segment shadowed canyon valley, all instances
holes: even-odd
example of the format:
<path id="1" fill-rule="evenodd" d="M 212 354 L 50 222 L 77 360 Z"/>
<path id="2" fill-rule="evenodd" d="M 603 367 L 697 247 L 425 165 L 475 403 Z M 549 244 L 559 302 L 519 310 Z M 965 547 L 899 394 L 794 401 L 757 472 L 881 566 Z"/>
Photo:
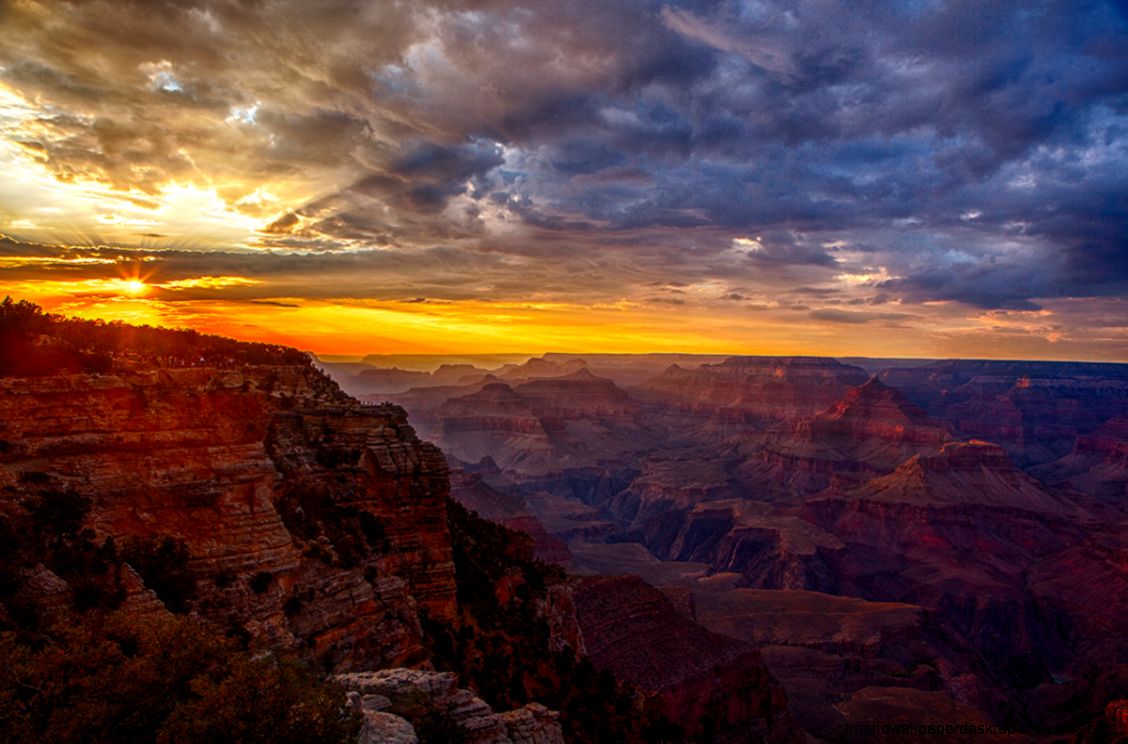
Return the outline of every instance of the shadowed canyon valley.
<path id="1" fill-rule="evenodd" d="M 586 592 L 617 593 L 602 622 L 617 628 L 613 650 L 598 645 L 592 660 L 651 689 L 677 689 L 693 683 L 694 667 L 669 662 L 673 624 L 654 622 L 659 591 L 685 621 L 753 649 L 787 694 L 787 705 L 804 732 L 827 741 L 850 741 L 849 722 L 1004 723 L 1021 738 L 1096 737 L 1097 722 L 1124 695 L 1128 609 L 1128 428 L 1128 366 L 1108 364 L 991 361 L 551 354 L 492 367 L 379 357 L 323 365 L 347 391 L 368 402 L 394 401 L 406 409 L 419 434 L 443 449 L 452 468 L 452 496 L 481 515 L 533 536 L 537 556 L 580 576 L 621 577 L 578 580 Z"/>

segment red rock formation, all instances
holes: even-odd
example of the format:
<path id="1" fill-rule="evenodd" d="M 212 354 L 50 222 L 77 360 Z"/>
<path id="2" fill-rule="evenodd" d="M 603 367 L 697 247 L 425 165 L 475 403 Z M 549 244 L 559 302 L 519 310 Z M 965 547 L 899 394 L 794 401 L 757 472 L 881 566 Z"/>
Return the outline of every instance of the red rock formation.
<path id="1" fill-rule="evenodd" d="M 929 421 L 924 411 L 909 403 L 900 392 L 882 383 L 876 376 L 850 391 L 841 399 L 810 422 L 812 437 L 823 439 L 872 440 L 897 444 L 936 446 L 950 438 L 944 428 Z"/>
<path id="2" fill-rule="evenodd" d="M 695 368 L 703 364 L 714 364 L 723 362 L 728 356 L 666 353 L 628 354 L 609 354 L 605 353 L 585 354 L 547 353 L 543 357 L 546 361 L 560 363 L 582 358 L 587 364 L 587 369 L 594 375 L 611 379 L 621 386 L 633 386 L 643 383 L 661 373 L 672 365 L 677 364 L 684 368 Z"/>
<path id="3" fill-rule="evenodd" d="M 1128 627 L 1128 535 L 1090 534 L 1076 544 L 1039 560 L 1029 573 L 1030 592 L 1044 603 L 1063 611 L 1073 619 L 1073 644 L 1080 657 L 1103 661 L 1111 666 L 1119 658 L 1121 663 L 1128 665 L 1123 653 L 1123 630 Z"/>
<path id="4" fill-rule="evenodd" d="M 1128 627 L 1128 575 L 1122 536 L 1100 532 L 1105 525 L 1016 469 L 1000 447 L 980 442 L 946 444 L 937 455 L 915 457 L 892 473 L 859 485 L 835 488 L 803 507 L 808 517 L 846 544 L 845 549 L 823 556 L 823 563 L 837 579 L 838 591 L 877 600 L 910 601 L 935 609 L 950 628 L 957 630 L 991 662 L 1008 669 L 1010 683 L 1022 687 L 1056 669 L 1062 681 L 1057 692 L 1084 695 L 1088 683 L 1077 678 L 1086 664 L 1100 663 L 1106 671 L 1126 662 L 1118 628 Z"/>
<path id="5" fill-rule="evenodd" d="M 848 718 L 842 704 L 851 702 L 856 694 L 870 687 L 901 688 L 903 697 L 917 691 L 941 691 L 940 700 L 982 710 L 986 685 L 966 671 L 975 654 L 951 647 L 936 624 L 936 617 L 919 606 L 900 603 L 881 603 L 804 591 L 770 591 L 747 589 L 713 589 L 703 586 L 694 589 L 698 622 L 709 629 L 757 645 L 772 672 L 788 690 L 791 708 L 802 728 L 827 741 L 856 741 L 843 728 L 848 723 L 866 723 L 864 719 Z M 880 718 L 889 719 L 900 713 L 895 692 L 889 690 L 892 697 Z"/>
<path id="6" fill-rule="evenodd" d="M 198 610 L 220 623 L 235 622 L 281 646 L 304 639 L 320 657 L 332 658 L 339 668 L 384 663 L 417 663 L 424 659 L 416 608 L 422 605 L 440 617 L 453 615 L 454 579 L 445 524 L 446 467 L 440 452 L 416 439 L 401 409 L 358 406 L 308 365 L 220 369 L 204 367 L 146 370 L 125 368 L 119 374 L 0 379 L 0 439 L 9 443 L 0 460 L 0 484 L 28 490 L 72 490 L 92 499 L 92 525 L 99 538 L 166 535 L 184 541 L 191 555 L 190 569 L 204 588 Z M 372 515 L 385 529 L 387 544 L 348 560 L 302 509 L 282 511 L 308 498 Z M 305 519 L 308 535 L 300 538 L 291 528 Z"/>
<path id="7" fill-rule="evenodd" d="M 490 383 L 475 393 L 448 400 L 436 410 L 437 421 L 432 431 L 434 438 L 448 453 L 465 462 L 476 462 L 489 455 L 504 469 L 520 469 L 537 472 L 557 469 L 561 458 L 544 427 L 529 402 L 504 383 Z"/>
<path id="8" fill-rule="evenodd" d="M 379 398 L 378 403 L 390 396 L 412 389 L 424 389 L 439 386 L 465 385 L 480 380 L 487 374 L 487 370 L 470 364 L 442 364 L 432 371 L 376 366 L 363 363 L 331 363 L 319 362 L 319 366 L 332 376 L 346 392 L 357 397 L 373 396 Z"/>
<path id="9" fill-rule="evenodd" d="M 1105 711 L 1105 719 L 1113 737 L 1128 739 L 1128 700 L 1116 700 L 1108 704 Z"/>
<path id="10" fill-rule="evenodd" d="M 628 534 L 634 535 L 658 555 L 665 555 L 680 526 L 680 517 L 696 504 L 714 500 L 731 498 L 735 486 L 726 458 L 716 456 L 715 452 L 704 452 L 689 450 L 651 458 L 641 464 L 641 472 L 623 490 L 610 496 L 603 504 Z"/>
<path id="11" fill-rule="evenodd" d="M 541 378 L 551 378 L 562 377 L 583 370 L 587 367 L 587 362 L 582 359 L 572 359 L 561 362 L 549 361 L 543 358 L 534 357 L 522 364 L 508 364 L 494 372 L 499 378 L 509 381 L 523 381 Z"/>
<path id="12" fill-rule="evenodd" d="M 1078 436 L 1071 452 L 1057 461 L 1032 469 L 1032 473 L 1052 484 L 1066 484 L 1110 504 L 1120 503 L 1128 493 L 1128 415 L 1113 418 L 1092 434 Z"/>
<path id="13" fill-rule="evenodd" d="M 827 589 L 835 585 L 829 573 L 820 556 L 829 551 L 839 551 L 845 546 L 838 538 L 794 514 L 783 512 L 765 504 L 746 500 L 725 500 L 698 504 L 684 517 L 676 537 L 665 554 L 670 559 L 706 563 L 712 571 L 740 575 L 740 585 L 774 589 Z"/>
<path id="14" fill-rule="evenodd" d="M 850 387 L 865 382 L 867 375 L 861 368 L 844 365 L 832 359 L 804 357 L 733 357 L 720 364 L 707 364 L 690 371 L 675 364 L 658 376 L 635 389 L 647 400 L 668 402 L 692 411 L 708 412 L 721 408 L 733 409 L 768 420 L 796 420 L 822 411 L 839 399 Z"/>
<path id="15" fill-rule="evenodd" d="M 502 469 L 525 475 L 542 475 L 563 469 L 588 467 L 635 449 L 650 439 L 635 421 L 639 408 L 626 393 L 609 380 L 595 377 L 582 369 L 568 376 L 534 380 L 512 387 L 504 383 L 491 383 L 470 394 L 452 398 L 429 410 L 418 398 L 413 398 L 422 419 L 428 421 L 430 434 L 445 451 L 464 462 L 474 463 L 489 455 Z"/>
<path id="16" fill-rule="evenodd" d="M 997 445 L 976 440 L 946 444 L 935 454 L 914 456 L 889 475 L 879 477 L 847 493 L 853 498 L 890 503 L 902 503 L 925 507 L 956 507 L 993 508 L 1042 513 L 1061 516 L 1069 509 L 1068 505 L 1045 490 L 1032 478 L 1015 467 L 1003 449 Z"/>
<path id="17" fill-rule="evenodd" d="M 519 495 L 503 493 L 489 486 L 480 474 L 459 470 L 451 473 L 451 497 L 480 516 L 526 534 L 533 538 L 534 554 L 537 559 L 549 563 L 567 565 L 572 557 L 566 543 L 550 534 L 533 512 L 526 499 Z"/>
<path id="18" fill-rule="evenodd" d="M 749 486 L 769 490 L 778 501 L 814 493 L 827 487 L 835 474 L 869 477 L 888 472 L 912 455 L 933 450 L 951 438 L 945 428 L 929 420 L 923 411 L 909 403 L 901 393 L 887 386 L 874 377 L 862 385 L 849 390 L 843 398 L 815 417 L 800 421 L 790 436 L 778 436 L 744 447 L 751 452 L 737 473 Z"/>
<path id="19" fill-rule="evenodd" d="M 620 388 L 611 380 L 594 376 L 585 367 L 566 376 L 532 380 L 519 385 L 514 389 L 517 394 L 527 400 L 540 416 L 579 418 L 586 416 L 623 417 L 637 414 L 638 406 L 625 391 Z"/>
<path id="20" fill-rule="evenodd" d="M 1067 362 L 1029 362 L 950 360 L 916 367 L 887 369 L 880 374 L 884 382 L 901 390 L 932 416 L 948 424 L 958 436 L 980 438 L 999 443 L 1022 464 L 1044 463 L 1061 457 L 1069 452 L 1078 434 L 1088 434 L 1112 417 L 1123 414 L 1128 404 L 1128 369 L 1123 365 Z"/>

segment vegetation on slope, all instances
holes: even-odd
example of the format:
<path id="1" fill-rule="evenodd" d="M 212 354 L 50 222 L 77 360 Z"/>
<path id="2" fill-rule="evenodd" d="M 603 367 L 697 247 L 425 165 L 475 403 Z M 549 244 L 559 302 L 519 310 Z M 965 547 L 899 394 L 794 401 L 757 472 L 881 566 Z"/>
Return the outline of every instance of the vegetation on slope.
<path id="1" fill-rule="evenodd" d="M 0 516 L 0 742 L 214 742 L 349 742 L 358 723 L 344 713 L 343 691 L 324 682 L 300 663 L 253 652 L 199 619 L 162 613 L 139 616 L 120 608 L 126 593 L 120 579 L 127 559 L 171 610 L 184 611 L 197 588 L 187 571 L 188 556 L 183 544 L 168 537 L 129 541 L 120 552 L 110 539 L 97 546 L 83 526 L 90 502 L 66 491 L 48 491 L 27 499 L 8 492 Z M 28 577 L 45 569 L 65 580 L 72 590 L 62 605 L 43 604 L 28 587 Z"/>
<path id="2" fill-rule="evenodd" d="M 351 740 L 359 724 L 345 712 L 343 691 L 321 681 L 302 665 L 265 655 L 254 656 L 201 621 L 183 616 L 138 617 L 124 612 L 89 611 L 69 615 L 34 635 L 8 631 L 0 634 L 0 743 L 38 741 L 111 744 L 210 742 L 302 744 L 306 742 L 345 742 Z"/>

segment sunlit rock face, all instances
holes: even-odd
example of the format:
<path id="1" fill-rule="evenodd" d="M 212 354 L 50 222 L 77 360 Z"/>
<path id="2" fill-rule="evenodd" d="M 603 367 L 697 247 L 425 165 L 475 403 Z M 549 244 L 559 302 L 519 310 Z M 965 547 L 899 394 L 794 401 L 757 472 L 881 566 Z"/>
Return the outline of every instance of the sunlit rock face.
<path id="1" fill-rule="evenodd" d="M 440 451 L 417 440 L 401 408 L 359 406 L 309 365 L 145 369 L 119 365 L 114 374 L 0 379 L 0 439 L 7 443 L 0 467 L 0 485 L 40 492 L 74 491 L 91 499 L 90 525 L 100 540 L 110 536 L 120 545 L 131 537 L 168 536 L 185 542 L 199 589 L 196 610 L 218 623 L 240 627 L 277 645 L 306 644 L 319 657 L 339 668 L 423 662 L 418 612 L 421 607 L 440 617 L 454 612 L 454 577 L 445 520 L 447 469 Z M 323 534 L 318 509 L 346 510 L 357 528 L 351 537 Z M 341 544 L 352 545 L 348 555 L 340 555 Z"/>

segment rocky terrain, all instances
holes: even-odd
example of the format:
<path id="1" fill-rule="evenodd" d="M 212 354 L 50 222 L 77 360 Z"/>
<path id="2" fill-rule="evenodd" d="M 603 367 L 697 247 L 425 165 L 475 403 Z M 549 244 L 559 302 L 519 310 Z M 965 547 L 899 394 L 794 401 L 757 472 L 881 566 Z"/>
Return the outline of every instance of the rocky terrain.
<path id="1" fill-rule="evenodd" d="M 634 389 L 640 398 L 698 414 L 723 413 L 728 416 L 743 415 L 743 420 L 761 421 L 770 426 L 775 423 L 791 421 L 823 411 L 838 400 L 849 387 L 864 383 L 868 376 L 863 370 L 831 359 L 808 357 L 732 357 L 716 364 L 702 364 L 694 370 L 675 365 Z"/>
<path id="2" fill-rule="evenodd" d="M 1070 452 L 1059 460 L 1031 469 L 1038 477 L 1053 485 L 1065 485 L 1080 490 L 1110 505 L 1122 504 L 1128 496 L 1128 416 L 1121 415 L 1110 419 L 1090 434 L 1082 434 L 1077 437 Z"/>
<path id="3" fill-rule="evenodd" d="M 417 728 L 435 727 L 435 721 L 443 721 L 448 733 L 468 742 L 489 742 L 493 744 L 564 744 L 558 714 L 534 702 L 516 710 L 498 714 L 471 691 L 457 687 L 457 674 L 398 668 L 371 672 L 339 674 L 332 679 L 349 691 L 349 702 L 363 717 L 358 744 L 412 744 L 419 741 Z"/>
<path id="4" fill-rule="evenodd" d="M 1043 463 L 1068 454 L 1077 436 L 1091 433 L 1112 417 L 1124 414 L 1128 401 L 1128 365 L 1090 363 L 979 361 L 949 360 L 921 366 L 888 368 L 880 372 L 882 381 L 901 390 L 912 401 L 965 438 L 982 438 L 999 444 L 1022 465 Z"/>
<path id="5" fill-rule="evenodd" d="M 525 474 L 532 473 L 540 475 L 563 469 L 598 465 L 655 442 L 640 421 L 641 407 L 611 380 L 597 377 L 582 368 L 555 378 L 537 378 L 518 383 L 487 380 L 473 392 L 449 397 L 432 410 L 420 406 L 419 424 L 425 435 L 443 443 L 444 451 L 458 460 L 474 463 L 487 456 L 504 469 Z M 563 372 L 575 365 L 562 367 Z"/>
<path id="6" fill-rule="evenodd" d="M 91 499 L 89 526 L 96 542 L 166 536 L 185 544 L 194 578 L 209 589 L 196 606 L 211 619 L 235 623 L 284 646 L 311 645 L 317 657 L 345 670 L 359 665 L 414 663 L 424 658 L 417 614 L 419 608 L 448 619 L 455 611 L 455 580 L 445 522 L 446 464 L 438 450 L 417 440 L 400 408 L 357 406 L 309 367 L 275 365 L 234 369 L 207 367 L 123 370 L 120 374 L 0 379 L 0 438 L 6 442 L 0 487 L 16 495 L 70 491 Z M 327 509 L 349 512 L 380 537 L 374 550 L 368 535 L 331 535 L 321 512 Z"/>
<path id="7" fill-rule="evenodd" d="M 922 716 L 981 723 L 1081 740 L 1105 726 L 1105 708 L 1128 695 L 1128 650 L 1121 640 L 1128 625 L 1128 564 L 1124 563 L 1128 505 L 1124 500 L 1128 368 L 1118 365 L 1025 362 L 856 360 L 769 357 L 640 359 L 548 355 L 520 366 L 545 376 L 530 383 L 503 383 L 495 374 L 455 389 L 421 388 L 396 397 L 443 448 L 456 470 L 454 497 L 532 535 L 542 555 L 582 573 L 638 575 L 663 591 L 683 617 L 759 649 L 769 672 L 781 681 L 799 724 L 826 741 L 849 741 L 845 726 L 862 719 L 920 720 Z M 602 591 L 638 595 L 617 578 Z M 600 651 L 592 659 L 614 667 L 614 658 Z M 632 658 L 645 665 L 645 643 Z"/>
<path id="8" fill-rule="evenodd" d="M 560 741 L 852 741 L 859 724 L 937 722 L 982 727 L 975 740 L 1013 729 L 1007 740 L 1097 742 L 1116 737 L 1128 691 L 1128 504 L 1124 501 L 1128 373 L 1118 366 L 973 362 L 840 361 L 813 358 L 549 357 L 487 367 L 461 362 L 437 370 L 353 368 L 345 379 L 411 388 L 353 399 L 297 351 L 178 332 L 55 319 L 6 303 L 0 329 L 0 511 L 0 648 L 12 673 L 0 690 L 0 716 L 16 710 L 22 731 L 58 734 L 36 695 L 56 661 L 85 651 L 70 628 L 105 635 L 126 670 L 134 631 L 101 630 L 101 617 L 156 628 L 185 617 L 236 644 L 224 673 L 249 681 L 308 669 L 295 691 L 330 676 L 337 693 L 307 691 L 321 708 L 351 711 L 361 741 L 555 742 Z M 198 680 L 167 693 L 187 712 L 211 698 Z M 177 710 L 160 712 L 165 730 L 220 725 Z"/>
<path id="9" fill-rule="evenodd" d="M 8 668 L 41 672 L 27 654 L 69 648 L 70 628 L 95 628 L 107 612 L 132 625 L 188 615 L 258 656 L 294 660 L 303 669 L 325 671 L 349 691 L 363 741 L 455 741 L 494 742 L 647 741 L 659 735 L 676 740 L 702 728 L 701 716 L 723 710 L 725 726 L 767 731 L 778 742 L 798 737 L 781 690 L 762 665 L 721 675 L 683 674 L 654 685 L 588 653 L 586 644 L 599 638 L 579 585 L 533 556 L 571 560 L 566 546 L 526 514 L 528 500 L 495 490 L 481 474 L 458 473 L 456 482 L 488 514 L 539 535 L 540 543 L 472 514 L 449 499 L 451 475 L 441 450 L 417 437 L 404 410 L 393 404 L 365 405 L 349 397 L 297 351 L 178 332 L 52 318 L 32 306 L 4 304 L 0 342 L 19 353 L 0 364 L 0 627 L 16 640 L 0 644 Z M 621 390 L 582 371 L 562 380 L 525 382 L 508 391 L 486 389 L 499 417 L 570 423 L 590 414 L 627 415 L 637 407 Z M 51 730 L 34 690 L 15 672 L 0 691 L 0 716 L 16 715 L 28 731 Z M 192 707 L 204 688 L 185 683 L 168 703 Z M 675 642 L 689 645 L 701 630 L 686 618 Z M 128 658 L 132 640 L 111 634 L 109 642 Z M 692 707 L 698 695 L 711 701 L 707 710 Z M 161 726 L 180 725 L 176 710 Z"/>

